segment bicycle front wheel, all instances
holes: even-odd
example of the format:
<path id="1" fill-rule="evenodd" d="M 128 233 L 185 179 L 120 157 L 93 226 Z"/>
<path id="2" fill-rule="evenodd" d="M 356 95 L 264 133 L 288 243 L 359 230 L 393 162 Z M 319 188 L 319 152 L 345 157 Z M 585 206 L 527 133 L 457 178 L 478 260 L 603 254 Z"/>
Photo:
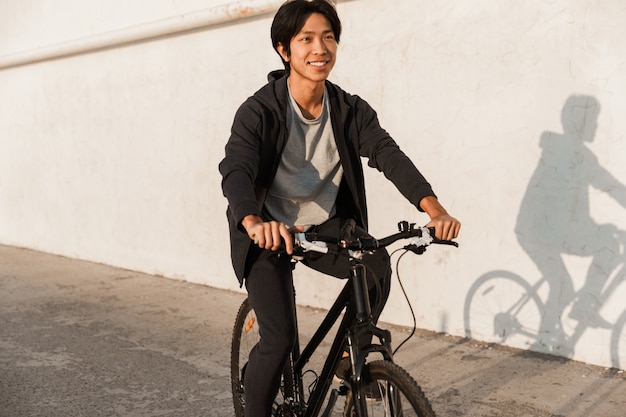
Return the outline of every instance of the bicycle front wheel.
<path id="1" fill-rule="evenodd" d="M 392 362 L 380 360 L 367 364 L 363 373 L 361 393 L 363 412 L 361 416 L 357 415 L 356 396 L 352 390 L 348 392 L 344 410 L 344 417 L 434 417 L 434 412 L 429 401 L 417 383 L 403 368 Z"/>

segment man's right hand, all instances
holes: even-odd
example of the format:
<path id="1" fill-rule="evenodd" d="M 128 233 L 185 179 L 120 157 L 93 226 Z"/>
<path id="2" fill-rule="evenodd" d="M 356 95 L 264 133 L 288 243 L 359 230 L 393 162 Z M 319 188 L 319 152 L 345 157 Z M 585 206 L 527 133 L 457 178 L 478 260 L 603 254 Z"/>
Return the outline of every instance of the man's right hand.
<path id="1" fill-rule="evenodd" d="M 293 251 L 293 246 L 292 231 L 301 231 L 302 227 L 295 227 L 290 230 L 286 225 L 280 222 L 274 221 L 265 222 L 259 215 L 248 215 L 243 218 L 241 223 L 248 235 L 260 248 L 275 251 L 279 249 L 284 241 L 286 253 L 291 255 Z"/>

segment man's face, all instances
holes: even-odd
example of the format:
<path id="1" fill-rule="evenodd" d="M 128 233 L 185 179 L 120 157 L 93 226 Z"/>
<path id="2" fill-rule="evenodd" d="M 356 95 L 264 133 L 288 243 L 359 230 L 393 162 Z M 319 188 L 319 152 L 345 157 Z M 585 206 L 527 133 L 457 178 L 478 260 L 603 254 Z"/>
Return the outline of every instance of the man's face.
<path id="1" fill-rule="evenodd" d="M 291 69 L 291 76 L 300 81 L 306 80 L 316 82 L 322 82 L 326 80 L 334 66 L 337 49 L 337 43 L 329 21 L 322 14 L 313 13 L 306 21 L 301 31 L 292 38 L 290 42 L 290 56 L 286 56 L 283 47 L 279 45 L 278 50 L 285 61 L 289 62 Z"/>

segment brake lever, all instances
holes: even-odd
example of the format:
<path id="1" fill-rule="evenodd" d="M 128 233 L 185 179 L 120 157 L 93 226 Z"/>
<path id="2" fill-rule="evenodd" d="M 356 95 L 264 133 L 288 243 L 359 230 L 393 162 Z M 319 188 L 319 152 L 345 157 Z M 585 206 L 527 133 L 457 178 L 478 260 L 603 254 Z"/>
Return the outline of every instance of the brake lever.
<path id="1" fill-rule="evenodd" d="M 419 246 L 415 244 L 411 244 L 404 246 L 404 248 L 402 249 L 408 250 L 418 255 L 419 255 L 423 254 L 426 250 L 426 246 L 422 245 L 423 246 Z"/>
<path id="2" fill-rule="evenodd" d="M 458 242 L 450 240 L 446 240 L 434 239 L 433 242 L 435 244 L 449 245 L 450 246 L 459 247 L 459 246 Z"/>

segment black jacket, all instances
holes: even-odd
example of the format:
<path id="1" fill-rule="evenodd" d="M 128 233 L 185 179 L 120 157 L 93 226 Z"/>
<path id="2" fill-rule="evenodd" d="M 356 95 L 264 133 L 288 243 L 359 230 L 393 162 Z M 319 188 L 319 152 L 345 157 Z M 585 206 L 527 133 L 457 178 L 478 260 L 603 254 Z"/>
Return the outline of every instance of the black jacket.
<path id="1" fill-rule="evenodd" d="M 232 261 L 237 277 L 242 284 L 245 275 L 245 264 L 251 241 L 240 223 L 244 216 L 251 214 L 260 214 L 266 193 L 275 176 L 287 137 L 286 117 L 288 101 L 287 77 L 282 70 L 270 74 L 270 81 L 242 104 L 236 113 L 230 136 L 225 148 L 225 157 L 218 166 L 222 177 L 222 188 L 229 205 L 227 213 L 230 231 Z M 344 174 L 337 199 L 337 216 L 355 219 L 358 225 L 367 230 L 368 221 L 363 170 L 361 157 L 368 158 L 368 164 L 382 172 L 417 209 L 422 198 L 434 195 L 430 185 L 386 131 L 380 127 L 376 113 L 362 98 L 347 93 L 333 83 L 326 81 L 329 98 L 332 125 Z"/>

